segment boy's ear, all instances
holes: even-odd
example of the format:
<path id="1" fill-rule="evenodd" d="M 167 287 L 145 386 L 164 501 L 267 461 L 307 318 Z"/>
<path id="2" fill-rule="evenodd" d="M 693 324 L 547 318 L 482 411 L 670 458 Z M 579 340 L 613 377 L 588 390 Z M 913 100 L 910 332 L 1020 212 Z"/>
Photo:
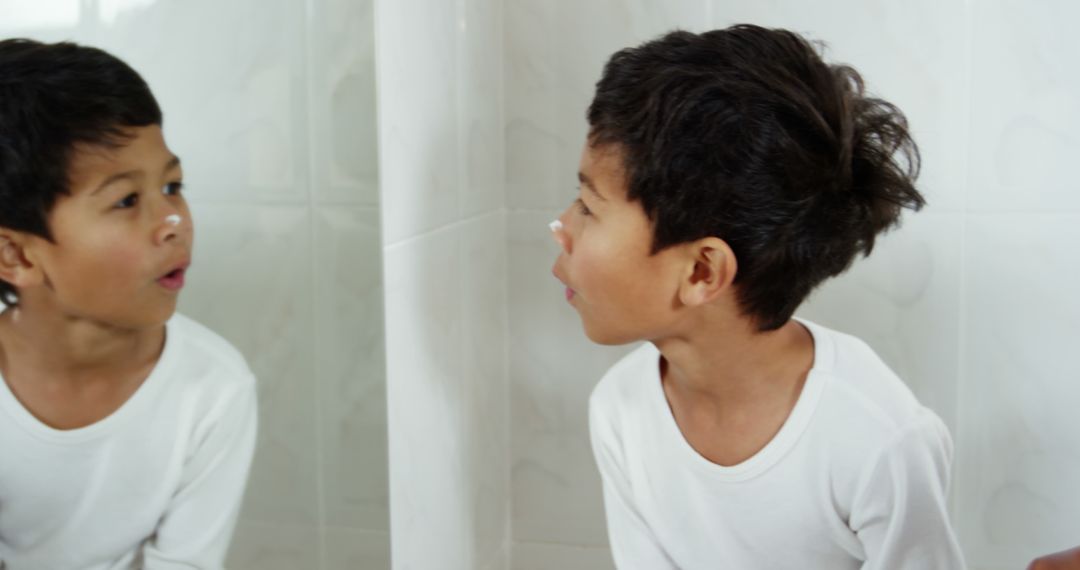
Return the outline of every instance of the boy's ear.
<path id="1" fill-rule="evenodd" d="M 34 285 L 42 279 L 40 269 L 27 254 L 26 247 L 27 237 L 22 233 L 0 228 L 0 279 L 18 288 Z"/>
<path id="2" fill-rule="evenodd" d="M 688 306 L 698 306 L 710 303 L 720 297 L 733 283 L 737 272 L 737 261 L 731 248 L 723 239 L 708 237 L 687 244 L 687 268 L 680 283 L 679 296 L 682 303 Z"/>

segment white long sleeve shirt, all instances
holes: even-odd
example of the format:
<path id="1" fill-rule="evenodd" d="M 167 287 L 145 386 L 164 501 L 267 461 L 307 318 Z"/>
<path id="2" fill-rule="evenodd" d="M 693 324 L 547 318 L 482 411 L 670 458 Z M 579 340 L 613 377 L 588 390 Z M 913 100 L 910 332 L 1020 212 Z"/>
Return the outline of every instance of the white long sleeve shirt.
<path id="1" fill-rule="evenodd" d="M 959 570 L 965 564 L 947 516 L 946 499 L 952 451 L 949 433 L 937 416 L 923 406 L 867 345 L 855 338 L 803 321 L 815 340 L 815 360 L 798 401 L 777 435 L 754 456 L 736 466 L 722 467 L 702 457 L 685 440 L 672 415 L 661 382 L 658 351 L 651 343 L 640 347 L 612 367 L 596 387 L 590 399 L 590 428 L 595 457 L 602 477 L 610 543 L 619 570 L 770 570 L 774 569 L 875 570 Z"/>
<path id="2" fill-rule="evenodd" d="M 91 425 L 73 430 L 56 430 L 40 422 L 23 407 L 0 377 L 0 566 L 6 570 L 221 569 L 247 479 L 255 443 L 257 417 L 254 378 L 242 356 L 220 336 L 178 314 L 167 323 L 165 345 L 158 363 L 139 389 L 113 414 Z"/>

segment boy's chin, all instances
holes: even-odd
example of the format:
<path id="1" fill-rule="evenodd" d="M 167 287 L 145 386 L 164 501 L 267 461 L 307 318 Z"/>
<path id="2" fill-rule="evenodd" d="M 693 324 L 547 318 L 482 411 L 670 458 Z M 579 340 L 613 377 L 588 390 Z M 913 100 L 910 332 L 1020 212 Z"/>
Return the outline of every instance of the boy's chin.
<path id="1" fill-rule="evenodd" d="M 156 313 L 151 316 L 149 326 L 153 327 L 158 326 L 163 326 L 174 316 L 177 311 L 177 306 L 175 302 L 171 306 L 166 309 Z"/>
<path id="2" fill-rule="evenodd" d="M 164 326 L 173 316 L 176 312 L 176 303 L 172 303 L 161 307 L 156 307 L 134 314 L 125 315 L 117 319 L 118 323 L 124 328 L 135 330 L 150 330 Z"/>
<path id="3" fill-rule="evenodd" d="M 643 339 L 627 331 L 618 331 L 607 329 L 583 322 L 585 335 L 594 343 L 607 346 L 615 346 L 633 343 Z"/>

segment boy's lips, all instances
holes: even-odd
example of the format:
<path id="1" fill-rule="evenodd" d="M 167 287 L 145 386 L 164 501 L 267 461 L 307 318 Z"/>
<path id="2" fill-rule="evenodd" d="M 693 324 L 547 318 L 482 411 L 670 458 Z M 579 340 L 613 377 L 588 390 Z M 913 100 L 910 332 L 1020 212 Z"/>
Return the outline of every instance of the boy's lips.
<path id="1" fill-rule="evenodd" d="M 559 281 L 564 285 L 565 289 L 565 297 L 567 301 L 571 301 L 574 297 L 576 295 L 576 291 L 566 284 L 566 282 L 559 274 L 557 268 L 553 268 L 552 273 L 558 281 Z"/>
<path id="2" fill-rule="evenodd" d="M 184 286 L 186 270 L 191 263 L 188 261 L 184 261 L 176 266 L 174 269 L 157 279 L 157 283 L 166 289 L 172 291 L 178 291 Z"/>

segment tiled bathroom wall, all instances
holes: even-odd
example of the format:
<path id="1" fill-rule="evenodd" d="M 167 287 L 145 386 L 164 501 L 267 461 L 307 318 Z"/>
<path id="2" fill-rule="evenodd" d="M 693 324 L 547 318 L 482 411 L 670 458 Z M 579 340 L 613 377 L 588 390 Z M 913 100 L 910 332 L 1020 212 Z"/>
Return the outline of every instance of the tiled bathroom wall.
<path id="1" fill-rule="evenodd" d="M 372 0 L 0 0 L 0 37 L 27 36 L 47 41 L 72 40 L 108 49 L 129 63 L 147 79 L 164 110 L 166 142 L 182 159 L 196 227 L 194 261 L 179 309 L 224 335 L 246 355 L 259 379 L 261 429 L 252 476 L 227 567 L 239 570 L 389 568 L 388 498 L 381 261 L 376 143 Z"/>
<path id="2" fill-rule="evenodd" d="M 1076 413 L 1080 400 L 1080 365 L 1073 354 L 1080 331 L 1080 303 L 1075 292 L 1080 279 L 1080 183 L 1075 174 L 1080 141 L 1080 77 L 1072 70 L 1080 42 L 1070 23 L 1080 18 L 1080 5 L 1068 1 L 1020 2 L 997 0 L 971 3 L 968 193 L 963 244 L 961 379 L 958 399 L 960 460 L 956 491 L 961 534 L 972 568 L 993 570 L 1022 567 L 1033 554 L 1080 546 L 1080 426 Z"/>
<path id="3" fill-rule="evenodd" d="M 880 242 L 873 255 L 815 293 L 800 315 L 865 338 L 949 426 L 957 445 L 952 496 L 954 519 L 971 568 L 981 570 L 1024 567 L 1035 555 L 1080 544 L 1080 459 L 1080 430 L 1072 412 L 1080 400 L 1080 369 L 1070 361 L 1068 343 L 1080 333 L 1074 322 L 1080 308 L 1071 292 L 1078 275 L 1077 183 L 1068 166 L 1080 142 L 1080 85 L 1069 67 L 1080 43 L 1067 27 L 1080 13 L 1073 2 L 1051 1 L 1033 4 L 999 0 L 960 0 L 907 2 L 681 0 L 676 2 L 507 0 L 505 10 L 509 272 L 513 569 L 610 569 L 599 484 L 587 436 L 586 398 L 604 370 L 629 349 L 592 346 L 548 271 L 558 251 L 544 226 L 574 198 L 578 157 L 586 130 L 584 112 L 608 55 L 677 27 L 697 31 L 743 22 L 789 28 L 828 42 L 827 58 L 850 63 L 862 71 L 870 89 L 905 110 L 923 154 L 921 185 L 930 205 Z"/>
<path id="4" fill-rule="evenodd" d="M 491 570 L 508 568 L 509 446 L 506 369 L 506 222 L 503 191 L 502 4 L 499 0 L 395 0 L 378 3 L 380 143 L 384 219 L 387 343 L 393 562 L 395 570 Z"/>
<path id="5" fill-rule="evenodd" d="M 506 75 L 507 201 L 511 265 L 509 269 L 512 499 L 513 567 L 517 570 L 593 570 L 613 567 L 607 549 L 599 478 L 592 457 L 587 428 L 587 398 L 604 371 L 630 348 L 594 346 L 583 334 L 576 313 L 565 303 L 561 286 L 549 272 L 559 250 L 546 227 L 576 196 L 578 160 L 586 132 L 585 111 L 604 62 L 611 53 L 675 27 L 707 29 L 711 10 L 704 0 L 679 0 L 668 2 L 628 2 L 624 0 L 592 0 L 584 2 L 550 2 L 543 0 L 506 0 Z"/>

